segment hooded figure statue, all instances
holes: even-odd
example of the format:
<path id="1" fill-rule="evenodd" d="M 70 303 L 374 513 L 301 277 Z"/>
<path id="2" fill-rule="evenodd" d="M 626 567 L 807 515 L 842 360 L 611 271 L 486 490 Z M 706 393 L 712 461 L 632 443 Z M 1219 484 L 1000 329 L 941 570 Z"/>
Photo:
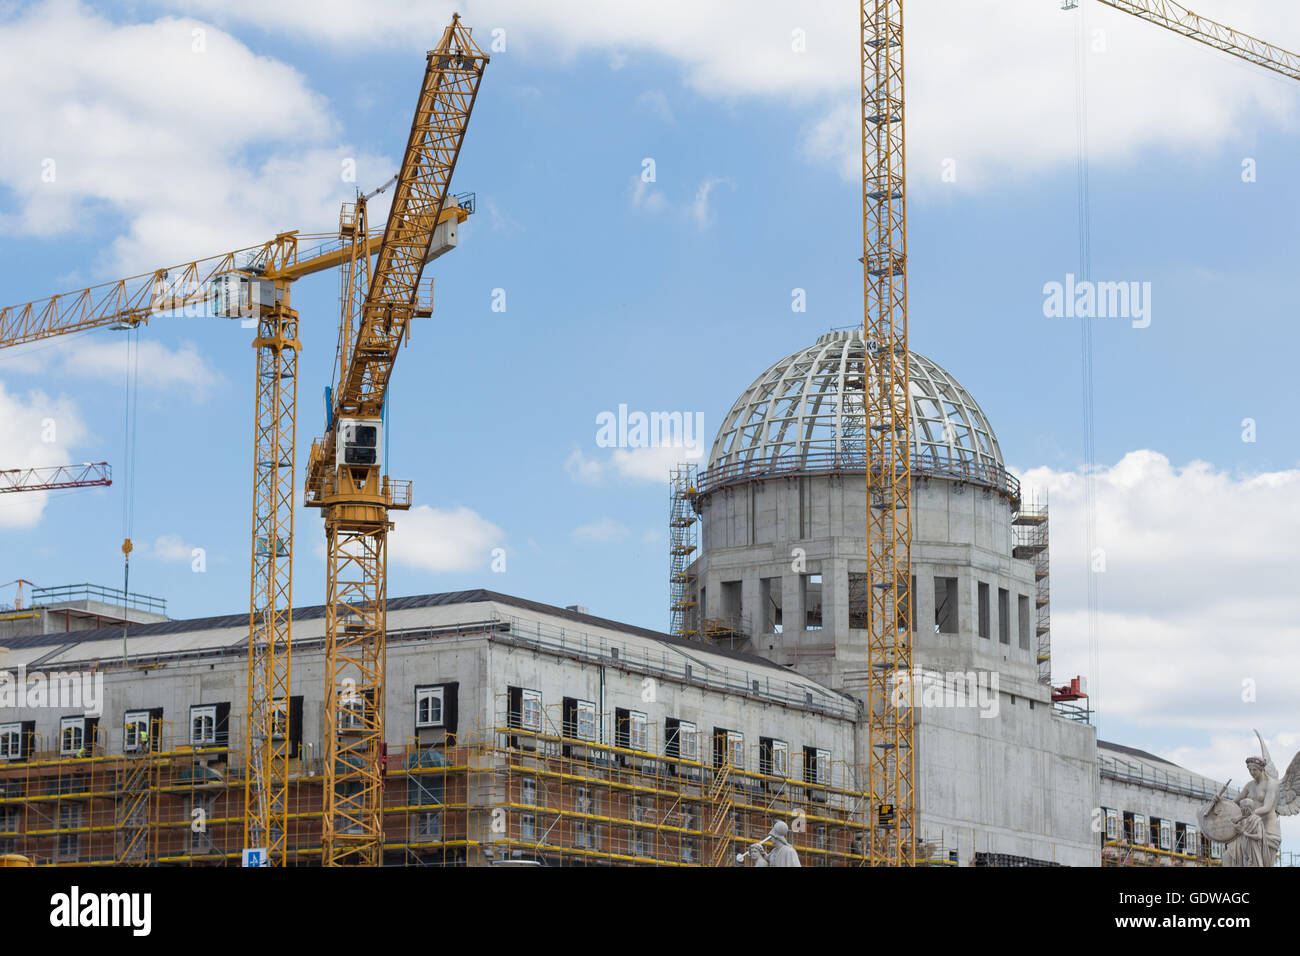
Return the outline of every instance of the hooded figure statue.
<path id="1" fill-rule="evenodd" d="M 776 867 L 797 867 L 801 866 L 797 852 L 788 840 L 789 829 L 786 823 L 778 820 L 772 827 L 768 836 L 763 843 L 770 839 L 774 844 L 774 848 L 769 854 L 761 848 L 761 844 L 754 844 L 751 848 L 751 855 L 755 849 L 766 864 L 755 864 Z"/>

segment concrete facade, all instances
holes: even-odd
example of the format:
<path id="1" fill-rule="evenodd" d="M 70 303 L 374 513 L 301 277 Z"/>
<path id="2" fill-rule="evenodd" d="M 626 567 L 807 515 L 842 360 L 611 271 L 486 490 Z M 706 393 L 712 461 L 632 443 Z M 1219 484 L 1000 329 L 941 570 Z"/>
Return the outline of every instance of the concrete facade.
<path id="1" fill-rule="evenodd" d="M 523 688 L 541 694 L 542 732 L 561 736 L 565 697 L 596 704 L 595 743 L 612 743 L 615 712 L 625 710 L 646 715 L 648 753 L 663 753 L 667 718 L 695 723 L 700 735 L 702 760 L 716 728 L 743 734 L 744 766 L 757 769 L 760 737 L 788 742 L 793 776 L 802 770 L 798 758 L 806 747 L 830 752 L 836 785 L 855 787 L 856 707 L 847 697 L 758 657 L 689 645 L 654 632 L 486 591 L 400 598 L 390 602 L 385 730 L 389 747 L 442 743 L 446 732 L 416 727 L 416 687 L 457 685 L 458 734 L 489 734 L 506 723 L 510 687 Z M 230 704 L 226 739 L 233 760 L 243 752 L 247 617 L 235 616 L 135 627 L 128 639 L 128 661 L 122 662 L 121 630 L 83 632 L 71 647 L 61 637 L 35 636 L 13 641 L 0 667 L 12 676 L 75 674 L 103 677 L 103 694 L 93 715 L 83 703 L 0 709 L 0 727 L 32 721 L 42 749 L 58 751 L 61 719 L 97 715 L 108 753 L 123 751 L 125 713 L 161 710 L 166 746 L 188 744 L 192 708 Z M 299 759 L 303 773 L 319 767 L 322 758 L 324 681 L 323 618 L 318 607 L 296 612 L 291 696 L 302 698 Z"/>
<path id="2" fill-rule="evenodd" d="M 1055 713 L 1049 688 L 1038 681 L 1034 567 L 1013 555 L 1019 486 L 1004 470 L 994 432 L 972 398 L 935 363 L 916 357 L 925 374 L 913 395 L 914 463 L 911 501 L 913 596 L 915 736 L 918 836 L 943 847 L 965 865 L 981 857 L 1096 866 L 1101 854 L 1092 826 L 1098 782 L 1094 729 Z M 756 653 L 865 702 L 867 642 L 865 593 L 867 497 L 863 444 L 861 333 L 829 334 L 762 373 L 727 415 L 699 484 L 700 552 L 693 569 L 699 587 L 700 625 L 728 646 Z M 956 692 L 975 683 L 985 688 L 982 704 Z M 860 737 L 859 762 L 866 766 L 865 731 Z M 936 691 L 928 696 L 917 692 L 922 683 Z"/>

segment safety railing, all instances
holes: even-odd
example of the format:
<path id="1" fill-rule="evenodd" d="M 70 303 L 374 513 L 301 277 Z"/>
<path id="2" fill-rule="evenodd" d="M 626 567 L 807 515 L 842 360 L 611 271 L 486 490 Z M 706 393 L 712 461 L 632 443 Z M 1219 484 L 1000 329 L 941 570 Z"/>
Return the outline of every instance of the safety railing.
<path id="1" fill-rule="evenodd" d="M 824 453 L 822 454 L 792 455 L 723 464 L 702 472 L 699 477 L 699 492 L 705 496 L 729 485 L 763 478 L 796 476 L 802 474 L 837 473 L 866 474 L 866 463 L 863 455 Z M 1006 496 L 1018 504 L 1020 497 L 1020 484 L 1018 479 L 1003 467 L 983 462 L 937 458 L 926 456 L 912 456 L 911 472 L 914 477 L 937 478 L 980 484 Z"/>

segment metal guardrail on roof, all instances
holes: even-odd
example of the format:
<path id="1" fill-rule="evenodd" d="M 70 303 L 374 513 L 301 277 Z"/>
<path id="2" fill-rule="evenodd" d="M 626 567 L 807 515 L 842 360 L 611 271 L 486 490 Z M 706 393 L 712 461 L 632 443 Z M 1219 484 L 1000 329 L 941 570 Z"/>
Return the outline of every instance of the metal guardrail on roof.
<path id="1" fill-rule="evenodd" d="M 124 608 L 139 610 L 166 615 L 166 600 L 129 591 L 85 583 L 32 589 L 32 607 L 46 606 L 51 604 L 87 600 L 94 600 Z"/>
<path id="2" fill-rule="evenodd" d="M 692 657 L 691 649 L 664 649 L 655 656 L 645 644 L 637 647 L 599 635 L 550 626 L 511 615 L 507 620 L 510 630 L 493 634 L 494 639 L 509 639 L 593 662 L 624 665 L 646 673 L 697 685 L 706 689 L 752 697 L 847 720 L 857 719 L 856 702 L 831 691 L 819 688 L 815 691 L 809 687 L 810 682 L 802 684 L 737 667 L 710 665 Z M 697 653 L 701 655 L 713 653 L 709 647 L 701 645 Z"/>
<path id="3" fill-rule="evenodd" d="M 796 476 L 802 474 L 837 473 L 866 474 L 866 464 L 863 455 L 824 454 L 794 455 L 732 463 L 708 469 L 700 473 L 698 490 L 700 494 L 709 494 L 729 485 L 763 478 Z M 914 477 L 937 478 L 980 484 L 1008 497 L 1018 504 L 1021 493 L 1019 480 L 1003 467 L 977 462 L 957 460 L 939 460 L 928 457 L 912 456 L 911 472 Z"/>
<path id="4" fill-rule="evenodd" d="M 1208 790 L 1190 774 L 1182 775 L 1157 770 L 1147 765 L 1107 755 L 1099 751 L 1098 763 L 1101 775 L 1122 782 L 1164 790 L 1175 794 L 1209 800 L 1216 795 L 1218 789 Z"/>

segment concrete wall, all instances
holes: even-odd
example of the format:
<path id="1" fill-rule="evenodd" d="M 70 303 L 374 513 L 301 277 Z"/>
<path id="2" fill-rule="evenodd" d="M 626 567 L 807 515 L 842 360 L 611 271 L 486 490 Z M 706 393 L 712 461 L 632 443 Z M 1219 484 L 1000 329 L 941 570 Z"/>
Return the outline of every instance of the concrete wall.
<path id="1" fill-rule="evenodd" d="M 389 642 L 387 659 L 386 736 L 390 747 L 403 747 L 418 737 L 423 743 L 436 743 L 440 733 L 415 728 L 415 686 L 458 682 L 459 732 L 473 733 L 506 724 L 506 688 L 517 685 L 542 692 L 547 733 L 561 734 L 564 696 L 596 701 L 600 712 L 600 739 L 613 743 L 615 708 L 640 711 L 648 715 L 648 750 L 663 753 L 665 717 L 695 722 L 700 733 L 701 759 L 709 759 L 712 733 L 716 726 L 745 734 L 746 768 L 757 770 L 760 735 L 787 741 L 790 746 L 792 775 L 802 768 L 797 758 L 804 746 L 830 750 L 836 786 L 854 786 L 857 781 L 844 765 L 855 757 L 855 720 L 681 680 L 654 675 L 634 658 L 602 663 L 491 639 L 486 633 Z M 100 722 L 109 752 L 120 753 L 123 745 L 123 715 L 127 710 L 163 708 L 165 746 L 188 743 L 189 707 L 230 702 L 229 746 L 236 762 L 242 763 L 247 665 L 243 655 L 227 651 L 152 668 L 106 666 L 102 671 L 104 693 Z M 294 650 L 291 695 L 303 697 L 303 758 L 322 758 L 324 654 L 320 646 Z M 44 707 L 0 710 L 0 722 L 35 720 L 41 749 L 57 749 L 60 717 L 85 714 L 85 707 Z"/>
<path id="2" fill-rule="evenodd" d="M 913 667 L 942 678 L 952 674 L 978 676 L 997 704 L 984 710 L 970 702 L 917 707 L 915 736 L 918 833 L 970 864 L 976 852 L 998 853 L 1072 865 L 1098 865 L 1099 843 L 1091 828 L 1098 787 L 1094 728 L 1055 716 L 1048 689 L 1037 682 L 1033 568 L 1030 562 L 1011 557 L 1014 539 L 1010 501 L 988 488 L 940 479 L 916 480 L 911 501 L 915 633 Z M 850 625 L 850 575 L 866 573 L 866 477 L 825 474 L 749 482 L 711 493 L 702 504 L 701 556 L 694 566 L 704 589 L 704 617 L 720 619 L 737 610 L 723 601 L 738 581 L 746 633 L 742 646 L 861 699 L 865 696 L 867 631 Z M 935 578 L 957 579 L 956 632 L 936 633 Z M 763 579 L 779 579 L 783 621 L 780 634 L 765 626 L 762 604 Z M 822 627 L 808 628 L 804 578 L 808 574 L 821 574 Z M 979 636 L 979 584 L 989 585 L 989 636 Z M 1008 591 L 1008 643 L 1000 641 L 998 589 Z M 1021 635 L 1019 597 L 1029 599 L 1029 628 Z M 859 760 L 866 766 L 865 733 L 860 733 Z"/>

